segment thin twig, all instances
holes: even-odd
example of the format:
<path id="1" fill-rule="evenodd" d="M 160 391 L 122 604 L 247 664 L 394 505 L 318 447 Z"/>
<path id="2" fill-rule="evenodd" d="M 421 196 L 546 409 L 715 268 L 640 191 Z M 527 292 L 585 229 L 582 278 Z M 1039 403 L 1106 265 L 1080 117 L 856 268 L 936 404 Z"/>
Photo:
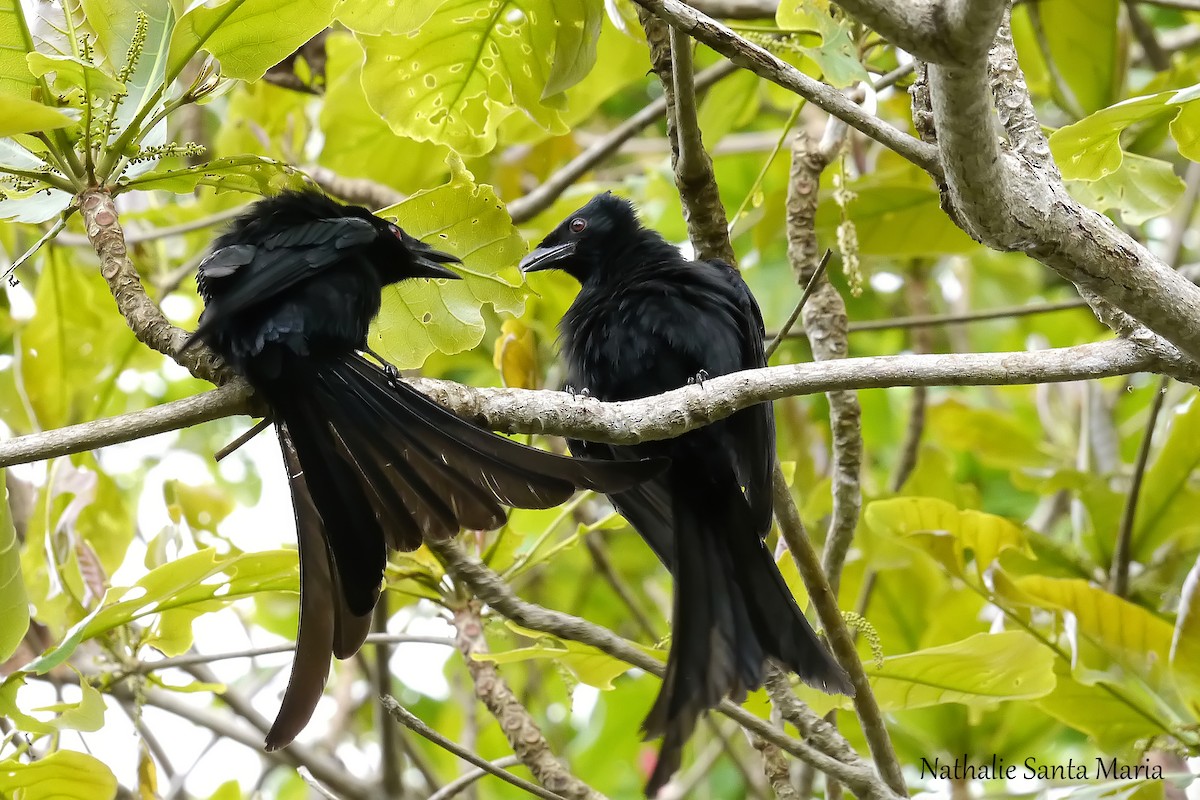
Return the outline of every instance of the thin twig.
<path id="1" fill-rule="evenodd" d="M 214 454 L 214 461 L 219 462 L 247 443 L 273 423 L 273 417 L 264 417 L 252 427 L 228 444 L 223 447 Z"/>
<path id="2" fill-rule="evenodd" d="M 789 317 L 765 349 L 765 356 L 768 361 L 783 341 L 789 334 L 793 326 L 800 316 L 805 304 L 812 294 L 825 272 L 833 252 L 827 248 L 809 280 L 796 306 Z"/>
<path id="3" fill-rule="evenodd" d="M 183 668 L 192 666 L 242 658 L 256 658 L 261 656 L 294 651 L 297 645 L 293 642 L 276 645 L 212 654 L 203 654 L 197 653 L 152 661 L 141 661 L 132 669 L 120 674 L 147 674 L 171 668 Z M 366 645 L 388 645 L 416 643 L 455 646 L 454 640 L 446 637 L 372 633 L 365 640 Z"/>
<path id="4" fill-rule="evenodd" d="M 454 742 L 442 736 L 406 709 L 402 707 L 394 697 L 386 696 L 381 699 L 384 707 L 394 720 L 458 757 L 470 763 L 484 771 L 544 800 L 566 800 L 558 795 L 495 766 L 490 762 L 461 747 Z"/>
<path id="5" fill-rule="evenodd" d="M 495 772 L 491 770 L 475 767 L 429 796 L 426 800 L 450 800 L 468 788 L 481 778 Z M 497 770 L 503 770 L 521 763 L 515 755 L 509 755 L 490 762 L 491 767 Z"/>
<path id="6" fill-rule="evenodd" d="M 917 315 L 876 320 L 862 320 L 848 322 L 848 333 L 856 333 L 897 329 L 917 328 L 969 323 L 1050 313 L 1085 308 L 1088 304 L 1082 299 L 1003 307 L 953 314 L 939 314 Z M 784 338 L 803 338 L 803 332 L 789 332 Z"/>
<path id="7" fill-rule="evenodd" d="M 665 94 L 655 99 L 628 119 L 591 144 L 581 153 L 556 171 L 529 193 L 506 204 L 513 223 L 519 224 L 529 220 L 548 207 L 588 172 L 613 155 L 628 141 L 667 113 L 667 99 Z M 724 78 L 738 71 L 737 65 L 724 61 L 702 71 L 695 76 L 694 87 L 698 91 L 708 88 Z"/>
<path id="8" fill-rule="evenodd" d="M 1154 431 L 1162 408 L 1170 379 L 1163 376 L 1157 387 L 1150 408 L 1145 430 L 1136 459 L 1130 486 L 1123 511 L 1110 572 L 1110 581 L 1111 591 L 1119 597 L 1124 597 L 1128 594 L 1130 561 L 1132 556 L 1132 542 L 1138 502 L 1151 448 Z"/>
<path id="9" fill-rule="evenodd" d="M 473 682 L 475 694 L 496 720 L 515 754 L 544 787 L 568 800 L 604 800 L 604 796 L 570 772 L 567 766 L 554 754 L 528 709 L 521 703 L 500 674 L 495 663 L 475 657 L 489 653 L 477 602 L 472 601 L 454 610 L 453 623 L 457 632 L 457 643 Z"/>
<path id="10" fill-rule="evenodd" d="M 245 207 L 236 207 L 216 212 L 210 215 L 174 225 L 145 229 L 135 229 L 125 232 L 125 244 L 135 244 L 173 237 L 219 225 L 245 212 Z M 77 247 L 89 246 L 90 242 L 87 236 L 78 234 L 64 233 L 57 240 L 60 245 Z"/>

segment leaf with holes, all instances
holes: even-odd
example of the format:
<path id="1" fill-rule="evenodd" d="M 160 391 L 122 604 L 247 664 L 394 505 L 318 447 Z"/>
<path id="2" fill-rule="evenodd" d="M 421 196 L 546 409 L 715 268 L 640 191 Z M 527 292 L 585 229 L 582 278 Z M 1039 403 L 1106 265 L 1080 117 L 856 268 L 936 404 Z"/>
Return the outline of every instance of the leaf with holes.
<path id="1" fill-rule="evenodd" d="M 120 193 L 132 190 L 164 190 L 182 194 L 191 192 L 201 185 L 214 187 L 219 191 L 238 191 L 270 196 L 286 189 L 297 189 L 310 187 L 309 181 L 303 173 L 286 164 L 259 156 L 247 155 L 217 159 L 192 167 L 159 169 L 131 178 L 120 180 L 114 193 Z"/>
<path id="2" fill-rule="evenodd" d="M 1155 217 L 1163 215 L 1173 207 L 1185 190 L 1185 184 L 1169 162 L 1126 152 L 1122 154 L 1118 168 L 1095 181 L 1067 181 L 1067 188 L 1071 195 L 1084 205 L 1101 212 L 1116 211 L 1127 225 L 1139 225 Z"/>
<path id="3" fill-rule="evenodd" d="M 490 186 L 475 183 L 473 176 L 455 156 L 449 162 L 452 174 L 449 183 L 414 195 L 378 214 L 393 219 L 410 234 L 462 258 L 462 264 L 451 267 L 464 278 L 460 281 L 411 280 L 385 289 L 382 310 L 370 332 L 371 347 L 399 368 L 418 368 L 434 350 L 452 354 L 476 347 L 486 332 L 480 306 L 490 302 L 496 311 L 519 315 L 524 307 L 524 289 L 516 266 L 525 247 L 505 208 Z"/>
<path id="4" fill-rule="evenodd" d="M 361 36 L 367 56 L 361 79 L 370 105 L 399 135 L 444 144 L 466 157 L 486 154 L 495 147 L 497 126 L 508 115 L 521 111 L 544 130 L 558 134 L 568 132 L 559 114 L 564 102 L 560 92 L 589 72 L 600 28 L 596 0 L 562 3 L 557 0 L 447 0 L 419 28 L 404 36 Z"/>

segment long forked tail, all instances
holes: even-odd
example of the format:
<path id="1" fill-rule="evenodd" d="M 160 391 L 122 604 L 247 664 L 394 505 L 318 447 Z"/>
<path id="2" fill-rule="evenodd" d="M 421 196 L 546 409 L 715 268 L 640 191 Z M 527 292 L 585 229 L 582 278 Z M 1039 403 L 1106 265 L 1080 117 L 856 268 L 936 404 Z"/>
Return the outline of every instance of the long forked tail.
<path id="1" fill-rule="evenodd" d="M 253 381 L 274 410 L 291 482 L 301 554 L 301 617 L 296 661 L 280 714 L 267 739 L 269 749 L 286 746 L 305 725 L 321 695 L 331 654 L 344 659 L 358 650 L 366 636 L 384 572 L 388 548 L 413 551 L 426 537 L 448 538 L 462 529 L 492 529 L 504 523 L 505 507 L 546 508 L 563 503 L 580 487 L 605 492 L 621 491 L 662 471 L 666 461 L 616 462 L 569 458 L 528 447 L 485 430 L 451 413 L 403 383 L 393 383 L 384 371 L 356 354 L 328 360 L 292 359 L 271 379 Z"/>
<path id="2" fill-rule="evenodd" d="M 687 469 L 676 463 L 669 472 L 675 530 L 674 561 L 675 592 L 671 648 L 661 690 L 643 725 L 648 738 L 663 736 L 658 761 L 646 785 L 647 796 L 654 797 L 681 765 L 683 747 L 691 735 L 700 713 L 719 704 L 724 697 L 753 691 L 762 685 L 767 659 L 773 659 L 811 685 L 830 693 L 854 694 L 848 676 L 826 650 L 797 605 L 763 541 L 756 535 L 753 514 L 732 474 L 722 475 L 719 469 Z"/>

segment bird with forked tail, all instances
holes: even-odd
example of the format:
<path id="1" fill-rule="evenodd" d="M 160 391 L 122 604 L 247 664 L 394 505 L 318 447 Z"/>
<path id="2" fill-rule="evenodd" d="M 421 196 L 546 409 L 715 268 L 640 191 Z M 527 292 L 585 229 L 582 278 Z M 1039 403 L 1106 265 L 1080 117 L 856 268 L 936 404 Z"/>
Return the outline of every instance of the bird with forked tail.
<path id="1" fill-rule="evenodd" d="M 569 440 L 572 454 L 627 463 L 646 457 L 668 457 L 671 465 L 655 479 L 609 494 L 611 500 L 675 577 L 671 647 L 661 690 L 643 725 L 648 737 L 663 736 L 659 758 L 645 789 L 653 797 L 679 768 L 683 748 L 701 712 L 715 706 L 727 695 L 751 691 L 763 684 L 765 663 L 771 658 L 813 686 L 829 692 L 854 693 L 847 675 L 825 649 L 794 600 L 764 542 L 773 522 L 772 477 L 775 464 L 775 428 L 771 403 L 761 403 L 673 439 L 622 446 Z M 606 402 L 652 396 L 719 375 L 766 366 L 763 320 L 750 290 L 734 267 L 719 261 L 689 261 L 657 232 L 641 226 L 631 203 L 607 193 L 598 196 L 564 220 L 520 264 L 525 272 L 562 269 L 581 283 L 581 289 L 560 323 L 560 346 L 570 385 Z"/>
<path id="2" fill-rule="evenodd" d="M 344 660 L 366 641 L 389 550 L 418 549 L 424 538 L 447 539 L 462 529 L 492 529 L 504 524 L 506 507 L 545 508 L 563 503 L 580 487 L 608 493 L 627 490 L 662 471 L 664 462 L 644 460 L 618 463 L 560 456 L 513 442 L 454 415 L 398 379 L 395 370 L 366 359 L 368 326 L 380 309 L 382 288 L 411 278 L 458 279 L 446 266 L 460 259 L 432 248 L 364 208 L 343 205 L 313 191 L 297 191 L 258 201 L 218 239 L 198 269 L 197 283 L 206 308 L 191 342 L 206 342 L 244 377 L 271 409 L 288 472 L 298 537 L 300 572 L 300 628 L 289 684 L 265 744 L 269 750 L 287 746 L 306 725 L 323 691 L 332 655 Z"/>

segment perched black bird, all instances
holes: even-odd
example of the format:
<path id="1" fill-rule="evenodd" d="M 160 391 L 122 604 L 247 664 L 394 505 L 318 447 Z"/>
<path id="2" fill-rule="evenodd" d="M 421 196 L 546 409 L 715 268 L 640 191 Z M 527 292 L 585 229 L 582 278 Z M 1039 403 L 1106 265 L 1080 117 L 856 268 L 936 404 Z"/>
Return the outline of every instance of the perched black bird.
<path id="1" fill-rule="evenodd" d="M 197 282 L 206 307 L 192 341 L 206 341 L 244 377 L 271 408 L 289 475 L 298 534 L 301 592 L 298 643 L 289 684 L 266 744 L 269 750 L 288 745 L 307 723 L 321 695 L 333 655 L 344 659 L 357 652 L 365 639 L 380 590 L 388 549 L 414 550 L 424 537 L 447 538 L 464 528 L 491 530 L 505 521 L 504 505 L 544 509 L 564 502 L 579 486 L 606 492 L 624 490 L 661 471 L 662 463 L 615 464 L 568 458 L 527 447 L 484 430 L 447 411 L 355 351 L 366 351 L 369 323 L 380 309 L 382 287 L 410 278 L 458 278 L 442 265 L 459 259 L 433 249 L 361 207 L 345 206 L 314 192 L 289 192 L 256 203 L 220 237 L 199 267 Z"/>
<path id="2" fill-rule="evenodd" d="M 672 465 L 656 479 L 608 496 L 675 576 L 673 636 L 663 686 L 643 726 L 648 736 L 664 736 L 658 762 L 645 790 L 653 797 L 679 767 L 682 751 L 701 711 L 715 706 L 725 696 L 759 688 L 768 657 L 776 660 L 809 684 L 826 691 L 853 693 L 847 675 L 825 650 L 792 597 L 763 540 L 770 530 L 773 513 L 771 489 L 775 457 L 775 430 L 771 403 L 763 403 L 674 439 L 626 446 L 570 441 L 572 454 L 625 461 L 651 456 L 669 456 Z M 762 317 L 754 298 L 736 270 L 721 261 L 688 261 L 658 233 L 641 226 L 629 201 L 603 193 L 568 217 L 520 263 L 525 272 L 559 268 L 578 280 L 582 288 L 560 323 L 560 347 L 567 366 L 567 383 L 606 402 L 651 396 L 726 373 L 765 366 Z"/>

